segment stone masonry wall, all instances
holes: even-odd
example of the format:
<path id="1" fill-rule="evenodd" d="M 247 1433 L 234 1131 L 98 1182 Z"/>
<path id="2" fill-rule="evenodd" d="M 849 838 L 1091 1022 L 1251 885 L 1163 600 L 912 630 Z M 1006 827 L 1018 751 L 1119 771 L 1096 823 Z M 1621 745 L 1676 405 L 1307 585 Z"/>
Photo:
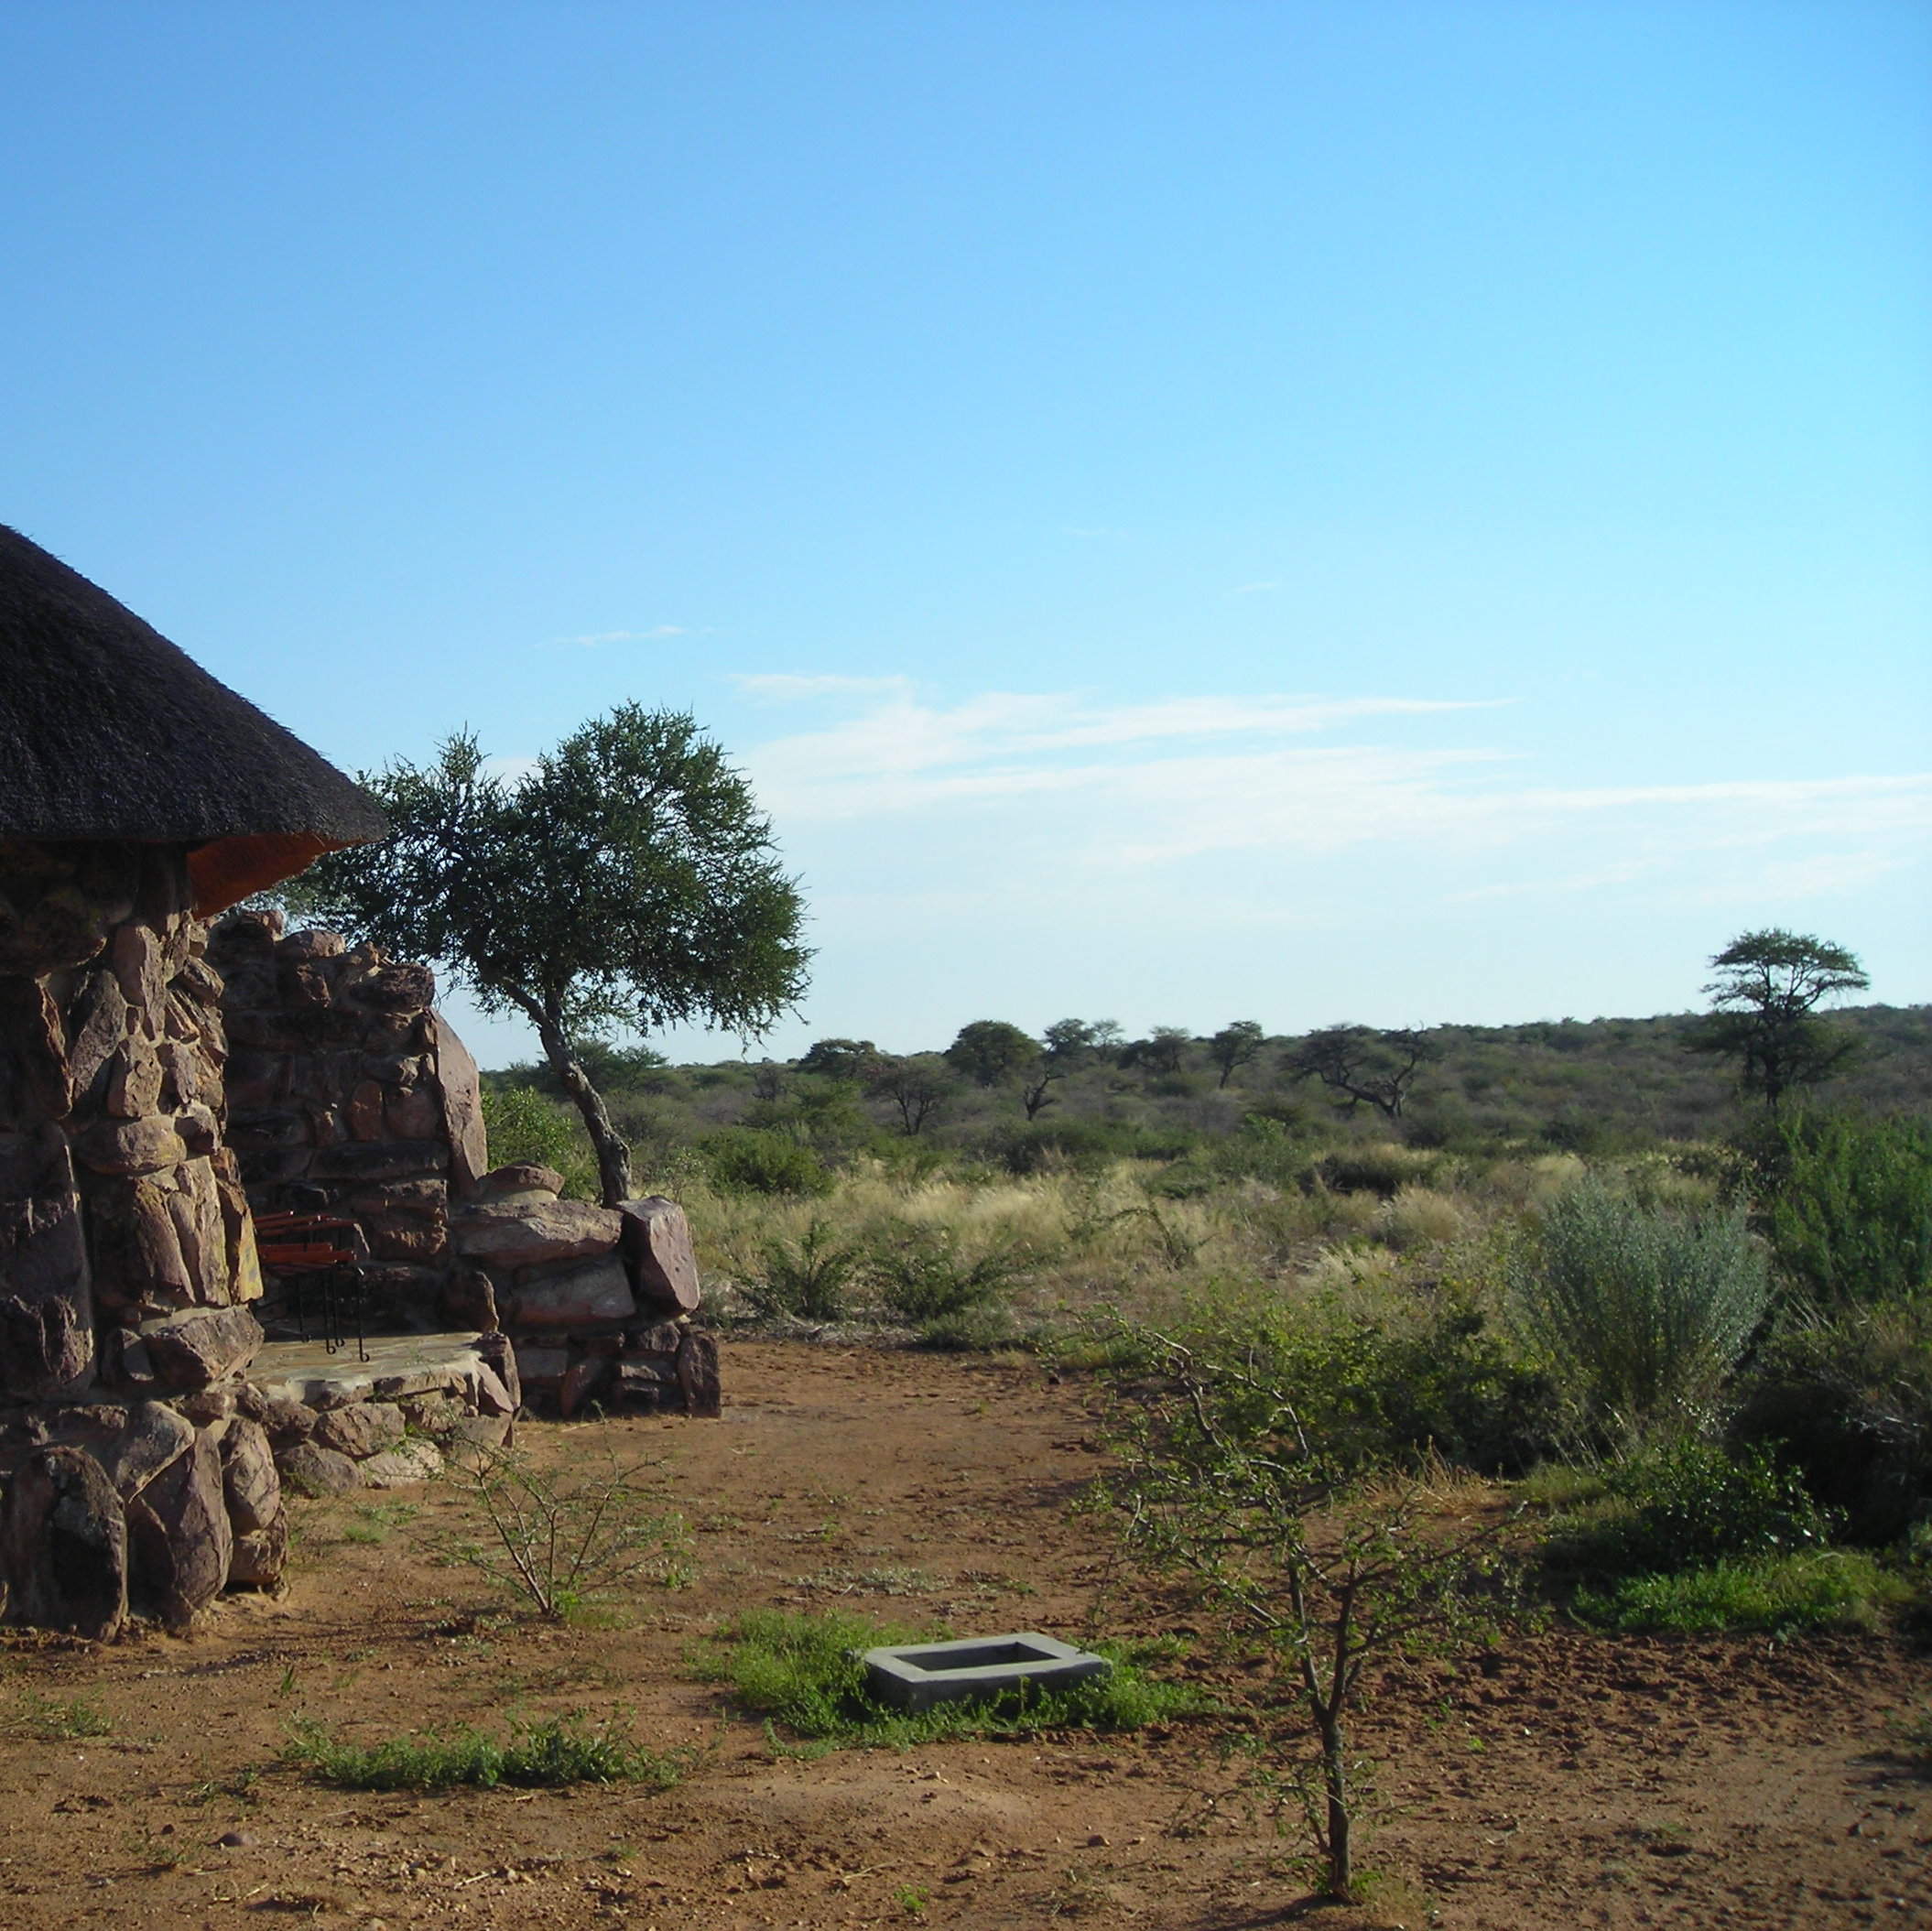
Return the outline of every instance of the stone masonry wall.
<path id="1" fill-rule="evenodd" d="M 250 1306 L 262 1293 L 250 1216 L 235 1157 L 224 1143 L 223 986 L 191 913 L 185 847 L 114 842 L 45 844 L 0 841 L 0 1571 L 11 1618 L 111 1631 L 129 1600 L 179 1623 L 230 1581 L 272 1582 L 287 1543 L 278 1487 L 262 1431 L 237 1419 L 234 1389 L 264 1338 Z M 64 1576 L 86 1603 L 63 1605 Z"/>
<path id="2" fill-rule="evenodd" d="M 366 1289 L 378 1322 L 426 1331 L 468 1321 L 466 1309 L 447 1307 L 450 1208 L 471 1190 L 488 1165 L 476 1066 L 454 1031 L 434 1008 L 435 977 L 426 965 L 391 960 L 372 945 L 351 947 L 327 929 L 284 933 L 279 913 L 237 912 L 216 927 L 209 952 L 226 982 L 224 1010 L 232 1050 L 226 1075 L 231 1141 L 255 1210 L 330 1211 L 357 1221 L 369 1245 Z"/>
<path id="3" fill-rule="evenodd" d="M 278 913 L 233 913 L 217 927 L 209 949 L 227 984 L 229 1137 L 255 1210 L 328 1210 L 356 1221 L 367 1238 L 369 1319 L 377 1331 L 455 1328 L 511 1336 L 526 1399 L 568 1416 L 586 1405 L 715 1415 L 719 1402 L 715 1341 L 690 1325 L 700 1296 L 688 1225 L 676 1203 L 654 1196 L 613 1210 L 559 1199 L 562 1178 L 543 1166 L 512 1166 L 489 1173 L 476 1065 L 433 1005 L 434 974 L 323 929 L 286 932 Z"/>

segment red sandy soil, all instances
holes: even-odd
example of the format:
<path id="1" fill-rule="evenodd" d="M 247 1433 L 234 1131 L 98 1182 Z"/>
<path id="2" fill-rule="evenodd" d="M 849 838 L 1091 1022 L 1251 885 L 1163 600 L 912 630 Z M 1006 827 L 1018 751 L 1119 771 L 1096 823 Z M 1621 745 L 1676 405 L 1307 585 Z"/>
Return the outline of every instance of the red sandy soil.
<path id="1" fill-rule="evenodd" d="M 1287 1861 L 1297 1844 L 1245 1813 L 1207 1719 L 1180 1719 L 1123 1739 L 1080 1734 L 799 1758 L 782 1754 L 686 1666 L 688 1646 L 742 1606 L 842 1607 L 972 1633 L 1151 1635 L 1171 1621 L 1115 1572 L 1103 1520 L 1068 1508 L 1098 1465 L 1088 1391 L 1026 1364 L 740 1340 L 726 1345 L 724 1419 L 528 1426 L 524 1440 L 538 1457 L 648 1459 L 696 1531 L 697 1579 L 688 1590 L 638 1595 L 617 1628 L 555 1629 L 509 1617 L 484 1580 L 430 1554 L 463 1506 L 452 1486 L 298 1506 L 300 1542 L 286 1597 L 229 1600 L 191 1638 L 142 1633 L 107 1650 L 16 1634 L 0 1641 L 0 1927 L 41 1931 L 71 1926 L 1051 1926 L 1231 1931 L 1308 1918 L 1336 1927 L 1932 1926 L 1932 1772 L 1902 1739 L 1932 1692 L 1932 1665 L 1886 1640 L 1605 1640 L 1559 1629 L 1505 1648 L 1499 1672 L 1418 1673 L 1387 1686 L 1356 1732 L 1383 1785 L 1361 1860 L 1388 1874 L 1367 1908 L 1315 1905 Z M 677 1787 L 374 1795 L 326 1788 L 277 1762 L 297 1714 L 359 1739 L 572 1709 L 631 1712 L 641 1741 L 711 1747 Z M 1240 1665 L 1192 1661 L 1203 1684 L 1239 1693 Z"/>

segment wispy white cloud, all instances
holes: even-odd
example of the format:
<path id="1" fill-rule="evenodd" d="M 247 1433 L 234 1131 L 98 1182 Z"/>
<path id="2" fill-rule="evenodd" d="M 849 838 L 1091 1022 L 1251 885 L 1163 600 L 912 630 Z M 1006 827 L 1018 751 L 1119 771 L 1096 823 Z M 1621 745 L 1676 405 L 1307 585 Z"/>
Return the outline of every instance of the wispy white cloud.
<path id="1" fill-rule="evenodd" d="M 618 630 L 555 637 L 546 640 L 550 646 L 570 646 L 596 648 L 611 645 L 660 641 L 689 635 L 687 626 L 668 624 L 662 624 L 639 630 Z"/>
<path id="2" fill-rule="evenodd" d="M 1228 593 L 1232 595 L 1249 595 L 1277 591 L 1282 587 L 1278 580 L 1270 580 L 1248 582 L 1233 586 Z"/>
<path id="3" fill-rule="evenodd" d="M 902 676 L 862 677 L 838 675 L 739 674 L 730 676 L 730 681 L 745 696 L 769 702 L 790 702 L 830 696 L 861 696 L 883 694 L 912 694 L 912 680 Z"/>
<path id="4" fill-rule="evenodd" d="M 1932 841 L 1932 774 L 1576 787 L 1528 783 L 1525 752 L 1470 742 L 1466 722 L 1452 742 L 1417 742 L 1430 723 L 1494 710 L 1504 700 L 1430 697 L 1195 696 L 1120 704 L 1077 693 L 987 692 L 948 705 L 927 700 L 908 678 L 742 678 L 740 689 L 772 700 L 833 700 L 842 713 L 817 727 L 772 739 L 745 758 L 761 800 L 783 825 L 840 832 L 873 824 L 882 839 L 924 839 L 928 862 L 995 869 L 1008 891 L 1026 892 L 1034 869 L 1075 865 L 1089 881 L 1158 878 L 1219 862 L 1279 865 L 1374 849 L 1435 880 L 1438 902 L 1610 892 L 1685 895 L 1712 884 L 1802 895 L 1908 863 Z M 1857 865 L 1818 852 L 1861 853 Z"/>

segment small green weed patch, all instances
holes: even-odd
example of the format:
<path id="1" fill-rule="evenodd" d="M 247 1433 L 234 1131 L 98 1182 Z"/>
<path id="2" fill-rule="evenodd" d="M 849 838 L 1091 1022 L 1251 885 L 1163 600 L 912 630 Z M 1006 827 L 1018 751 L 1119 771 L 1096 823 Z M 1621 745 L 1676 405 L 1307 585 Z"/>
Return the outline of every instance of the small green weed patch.
<path id="1" fill-rule="evenodd" d="M 463 1785 L 560 1786 L 580 1784 L 640 1784 L 668 1789 L 689 1769 L 693 1753 L 688 1751 L 653 1752 L 633 1741 L 627 1725 L 612 1717 L 593 1729 L 576 1711 L 535 1722 L 510 1721 L 507 1736 L 494 1736 L 465 1726 L 356 1745 L 337 1740 L 319 1722 L 298 1719 L 283 1760 L 325 1783 L 346 1788 L 370 1790 L 430 1789 Z"/>
<path id="2" fill-rule="evenodd" d="M 738 1618 L 716 1643 L 699 1646 L 692 1660 L 700 1680 L 729 1684 L 740 1707 L 805 1741 L 830 1747 L 905 1747 L 967 1735 L 1017 1735 L 1058 1729 L 1131 1730 L 1199 1708 L 1198 1695 L 1186 1687 L 1152 1682 L 1115 1653 L 1113 1672 L 1059 1691 L 1019 1693 L 991 1703 L 945 1705 L 915 1715 L 895 1711 L 869 1698 L 855 1653 L 874 1646 L 930 1639 L 930 1633 L 839 1611 L 810 1615 L 754 1610 Z"/>
<path id="3" fill-rule="evenodd" d="M 94 1698 L 81 1694 L 64 1700 L 49 1698 L 30 1690 L 23 1693 L 19 1706 L 0 1727 L 46 1741 L 75 1741 L 108 1735 L 114 1724 Z"/>
<path id="4" fill-rule="evenodd" d="M 1666 1632 L 1683 1633 L 1763 1631 L 1783 1635 L 1804 1631 L 1869 1628 L 1909 1594 L 1908 1587 L 1868 1557 L 1855 1552 L 1807 1552 L 1751 1561 L 1726 1561 L 1677 1574 L 1626 1577 L 1605 1590 L 1579 1589 L 1571 1607 L 1579 1619 L 1597 1627 L 1628 1633 Z"/>

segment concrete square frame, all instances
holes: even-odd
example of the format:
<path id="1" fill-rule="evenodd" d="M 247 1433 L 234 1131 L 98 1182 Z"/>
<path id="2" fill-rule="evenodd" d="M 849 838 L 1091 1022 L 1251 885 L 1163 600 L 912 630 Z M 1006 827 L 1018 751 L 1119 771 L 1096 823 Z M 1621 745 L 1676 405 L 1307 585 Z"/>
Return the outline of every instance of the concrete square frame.
<path id="1" fill-rule="evenodd" d="M 881 1701 L 914 1713 L 949 1700 L 988 1700 L 1026 1684 L 1053 1689 L 1112 1672 L 1109 1660 L 1037 1632 L 1025 1632 L 934 1643 L 871 1648 L 861 1654 L 868 1690 Z"/>

